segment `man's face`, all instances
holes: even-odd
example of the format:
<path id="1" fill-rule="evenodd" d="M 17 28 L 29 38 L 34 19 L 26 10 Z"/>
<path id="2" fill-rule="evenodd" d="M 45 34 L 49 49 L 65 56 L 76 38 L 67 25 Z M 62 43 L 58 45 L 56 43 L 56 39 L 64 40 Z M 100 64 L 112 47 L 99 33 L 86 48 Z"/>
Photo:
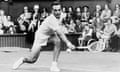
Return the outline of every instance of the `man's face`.
<path id="1" fill-rule="evenodd" d="M 75 9 L 78 11 L 76 12 L 80 12 L 80 8 Z"/>
<path id="2" fill-rule="evenodd" d="M 87 12 L 88 10 L 88 8 L 86 7 L 84 7 L 84 11 Z"/>
<path id="3" fill-rule="evenodd" d="M 97 5 L 96 8 L 97 11 L 100 11 L 101 10 L 101 6 L 99 5 Z"/>
<path id="4" fill-rule="evenodd" d="M 118 4 L 117 3 L 115 7 L 117 11 L 118 9 L 119 11 L 119 7 L 120 8 Z"/>
<path id="5" fill-rule="evenodd" d="M 28 7 L 24 7 L 24 11 L 25 13 L 28 12 Z"/>
<path id="6" fill-rule="evenodd" d="M 52 8 L 52 12 L 56 18 L 60 18 L 61 12 L 61 5 L 54 5 Z"/>
<path id="7" fill-rule="evenodd" d="M 62 11 L 65 12 L 66 10 L 65 6 L 63 9 L 62 7 Z"/>
<path id="8" fill-rule="evenodd" d="M 68 9 L 69 12 L 72 12 L 72 8 L 70 6 Z"/>
<path id="9" fill-rule="evenodd" d="M 9 15 L 7 18 L 10 22 L 11 18 Z"/>
<path id="10" fill-rule="evenodd" d="M 39 9 L 39 5 L 34 5 L 33 10 L 34 8 L 34 10 L 36 13 Z"/>
<path id="11" fill-rule="evenodd" d="M 4 11 L 2 9 L 0 12 L 0 15 L 4 15 Z"/>

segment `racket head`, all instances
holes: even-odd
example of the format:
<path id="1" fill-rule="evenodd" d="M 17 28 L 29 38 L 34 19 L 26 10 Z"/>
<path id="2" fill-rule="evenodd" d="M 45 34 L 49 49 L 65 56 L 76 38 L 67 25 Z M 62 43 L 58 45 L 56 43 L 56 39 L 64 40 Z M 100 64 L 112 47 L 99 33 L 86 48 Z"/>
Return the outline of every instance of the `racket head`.
<path id="1" fill-rule="evenodd" d="M 88 49 L 90 52 L 101 52 L 105 49 L 105 45 L 102 43 L 98 41 L 94 41 L 96 42 L 91 43 Z"/>

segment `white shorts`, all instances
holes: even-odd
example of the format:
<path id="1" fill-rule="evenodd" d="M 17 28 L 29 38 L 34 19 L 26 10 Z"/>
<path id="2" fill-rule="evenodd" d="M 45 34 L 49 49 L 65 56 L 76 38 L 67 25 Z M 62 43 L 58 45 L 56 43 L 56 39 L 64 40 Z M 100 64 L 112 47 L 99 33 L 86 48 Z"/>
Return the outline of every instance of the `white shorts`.
<path id="1" fill-rule="evenodd" d="M 39 44 L 39 46 L 46 46 L 48 42 L 48 41 L 52 42 L 54 37 L 56 37 L 58 35 L 54 33 L 55 34 L 50 35 L 46 35 L 39 33 L 41 32 L 36 32 L 35 37 L 34 43 Z"/>
<path id="2" fill-rule="evenodd" d="M 34 42 L 35 44 L 39 44 L 41 46 L 45 46 L 47 43 L 48 39 L 50 36 L 45 35 L 41 33 L 38 31 L 35 33 L 35 38 Z"/>

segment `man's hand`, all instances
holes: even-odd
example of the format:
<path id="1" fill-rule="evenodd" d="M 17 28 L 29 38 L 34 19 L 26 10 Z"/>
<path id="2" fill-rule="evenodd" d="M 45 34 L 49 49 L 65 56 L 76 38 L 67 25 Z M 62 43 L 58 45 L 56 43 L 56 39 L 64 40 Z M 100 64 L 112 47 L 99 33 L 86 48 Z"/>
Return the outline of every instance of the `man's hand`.
<path id="1" fill-rule="evenodd" d="M 68 42 L 67 45 L 68 48 L 71 49 L 75 49 L 75 46 L 70 42 Z"/>
<path id="2" fill-rule="evenodd" d="M 71 53 L 73 48 L 74 50 L 75 48 L 75 46 L 71 43 L 70 42 L 68 43 L 67 44 L 68 49 L 67 50 L 66 49 L 67 53 Z"/>

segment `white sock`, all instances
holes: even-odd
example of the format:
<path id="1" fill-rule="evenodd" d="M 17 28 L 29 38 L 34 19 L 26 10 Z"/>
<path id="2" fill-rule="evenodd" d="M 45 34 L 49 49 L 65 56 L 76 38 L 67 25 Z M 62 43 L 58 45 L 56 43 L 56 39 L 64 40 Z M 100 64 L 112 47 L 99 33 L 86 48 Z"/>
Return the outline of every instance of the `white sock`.
<path id="1" fill-rule="evenodd" d="M 57 65 L 57 62 L 55 61 L 52 62 L 53 65 Z"/>

